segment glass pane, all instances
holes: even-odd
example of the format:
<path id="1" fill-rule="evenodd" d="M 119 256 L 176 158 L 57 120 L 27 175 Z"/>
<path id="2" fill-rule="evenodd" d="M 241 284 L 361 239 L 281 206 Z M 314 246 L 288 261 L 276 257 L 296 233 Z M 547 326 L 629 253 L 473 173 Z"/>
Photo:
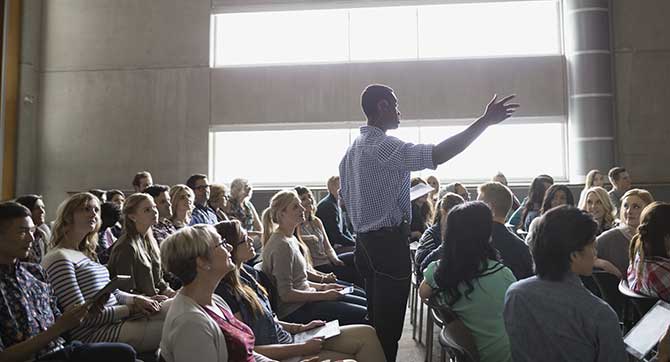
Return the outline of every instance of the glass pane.
<path id="1" fill-rule="evenodd" d="M 328 177 L 338 174 L 339 163 L 349 145 L 349 129 L 325 129 L 321 130 L 294 130 L 226 132 L 217 132 L 214 153 L 214 182 L 228 182 L 237 177 L 245 177 L 258 186 L 292 186 L 298 184 L 325 184 Z"/>
<path id="2" fill-rule="evenodd" d="M 417 30 L 416 7 L 388 7 L 386 8 L 363 8 L 350 10 L 350 38 L 351 60 L 356 61 L 417 59 Z"/>
<path id="3" fill-rule="evenodd" d="M 511 2 L 422 6 L 418 8 L 419 58 L 461 57 L 515 55 L 556 54 L 560 53 L 560 29 L 557 3 L 553 1 Z"/>
<path id="4" fill-rule="evenodd" d="M 315 10 L 308 11 L 264 12 L 223 14 L 215 15 L 216 27 L 215 66 L 250 64 L 323 62 L 328 61 L 348 61 L 348 22 L 346 10 Z"/>

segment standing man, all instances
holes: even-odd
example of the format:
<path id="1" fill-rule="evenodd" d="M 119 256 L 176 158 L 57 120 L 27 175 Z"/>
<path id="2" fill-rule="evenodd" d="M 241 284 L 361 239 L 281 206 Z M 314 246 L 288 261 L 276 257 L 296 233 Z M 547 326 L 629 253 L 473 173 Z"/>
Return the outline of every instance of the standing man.
<path id="1" fill-rule="evenodd" d="M 396 360 L 398 342 L 401 336 L 410 286 L 411 266 L 409 247 L 409 227 L 411 220 L 410 187 L 410 172 L 435 168 L 463 151 L 489 126 L 499 123 L 512 115 L 519 105 L 506 103 L 515 96 L 509 96 L 497 101 L 496 95 L 487 106 L 484 114 L 463 131 L 435 145 L 406 143 L 394 137 L 386 136 L 386 130 L 398 128 L 400 116 L 397 99 L 392 89 L 386 86 L 376 84 L 367 86 L 361 96 L 362 109 L 367 118 L 367 125 L 360 128 L 360 134 L 348 149 L 339 166 L 341 181 L 340 195 L 347 207 L 357 238 L 355 262 L 365 281 L 368 303 L 368 316 L 378 335 L 388 362 Z"/>
<path id="2" fill-rule="evenodd" d="M 187 179 L 186 185 L 193 190 L 195 197 L 194 203 L 195 207 L 192 214 L 190 225 L 204 224 L 215 225 L 218 221 L 215 211 L 208 206 L 208 202 L 210 194 L 210 187 L 206 175 L 202 174 L 194 174 Z"/>
<path id="3" fill-rule="evenodd" d="M 616 210 L 620 210 L 621 205 L 621 201 L 620 199 L 623 195 L 626 192 L 630 189 L 632 184 L 631 181 L 630 176 L 626 169 L 622 167 L 615 167 L 608 171 L 608 177 L 613 187 L 609 192 L 609 196 L 612 203 L 615 206 Z"/>

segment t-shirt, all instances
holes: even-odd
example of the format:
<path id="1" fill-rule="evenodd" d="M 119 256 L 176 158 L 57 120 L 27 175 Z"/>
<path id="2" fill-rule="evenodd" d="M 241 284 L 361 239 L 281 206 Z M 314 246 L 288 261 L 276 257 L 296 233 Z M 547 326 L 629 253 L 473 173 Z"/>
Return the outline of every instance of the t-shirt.
<path id="1" fill-rule="evenodd" d="M 472 281 L 473 289 L 466 297 L 465 293 L 467 286 L 463 283 L 458 287 L 462 295 L 451 307 L 471 332 L 475 340 L 480 357 L 481 362 L 511 361 L 510 346 L 503 319 L 503 311 L 505 294 L 509 286 L 517 280 L 509 269 L 499 262 L 488 259 L 486 268 L 478 279 Z M 435 281 L 435 272 L 440 261 L 434 261 L 424 272 L 425 281 L 434 289 L 439 289 Z M 446 305 L 446 296 L 442 298 Z"/>

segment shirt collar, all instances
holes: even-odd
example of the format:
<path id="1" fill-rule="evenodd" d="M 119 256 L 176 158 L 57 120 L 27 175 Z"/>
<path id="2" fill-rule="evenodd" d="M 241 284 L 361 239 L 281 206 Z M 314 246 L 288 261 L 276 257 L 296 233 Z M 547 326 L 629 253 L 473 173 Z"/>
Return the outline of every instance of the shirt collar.
<path id="1" fill-rule="evenodd" d="M 576 274 L 571 271 L 568 271 L 565 276 L 563 280 L 563 281 L 574 285 L 583 286 L 583 284 L 580 277 Z"/>
<path id="2" fill-rule="evenodd" d="M 382 129 L 375 126 L 367 125 L 360 127 L 360 131 L 362 135 L 376 136 L 383 135 L 385 134 L 383 130 Z"/>

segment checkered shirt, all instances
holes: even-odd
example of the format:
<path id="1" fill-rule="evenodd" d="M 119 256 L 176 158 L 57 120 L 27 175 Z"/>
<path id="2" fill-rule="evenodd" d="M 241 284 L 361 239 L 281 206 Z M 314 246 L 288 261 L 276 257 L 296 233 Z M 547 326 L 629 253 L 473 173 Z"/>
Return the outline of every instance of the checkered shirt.
<path id="1" fill-rule="evenodd" d="M 404 220 L 411 221 L 410 185 L 410 172 L 435 168 L 432 156 L 433 145 L 407 143 L 386 134 L 379 128 L 372 126 L 362 126 L 360 130 L 360 134 L 349 147 L 339 166 L 341 182 L 340 196 L 350 216 L 354 228 L 357 233 L 373 231 L 385 227 L 397 226 Z"/>
<path id="2" fill-rule="evenodd" d="M 647 258 L 640 260 L 639 252 L 635 257 L 634 263 L 629 266 L 627 277 L 630 289 L 638 293 L 651 296 L 655 296 L 666 301 L 670 301 L 670 259 L 659 257 Z M 638 278 L 638 271 L 640 272 Z"/>

